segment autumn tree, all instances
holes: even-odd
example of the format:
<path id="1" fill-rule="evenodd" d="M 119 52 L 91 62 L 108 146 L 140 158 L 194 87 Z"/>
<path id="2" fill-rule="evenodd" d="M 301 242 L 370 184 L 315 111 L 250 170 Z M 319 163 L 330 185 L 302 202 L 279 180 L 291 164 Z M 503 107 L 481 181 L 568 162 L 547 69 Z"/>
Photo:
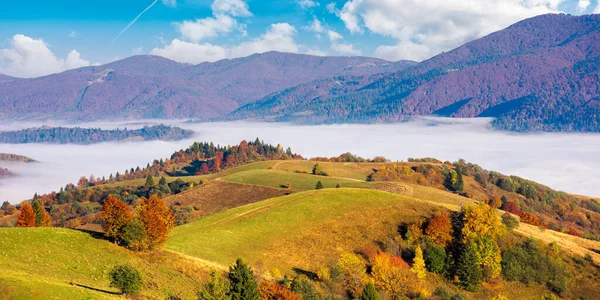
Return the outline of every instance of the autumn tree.
<path id="1" fill-rule="evenodd" d="M 258 285 L 255 277 L 252 271 L 242 260 L 238 258 L 234 266 L 230 267 L 229 270 L 228 278 L 230 282 L 230 289 L 228 295 L 232 300 L 260 300 L 259 296 Z"/>
<path id="2" fill-rule="evenodd" d="M 103 227 L 105 234 L 105 236 L 113 239 L 118 242 L 120 242 L 122 235 L 122 231 L 124 227 L 134 219 L 133 213 L 132 213 L 130 208 L 123 202 L 114 196 L 110 194 L 103 202 L 103 209 L 101 213 L 101 216 L 103 220 Z"/>
<path id="3" fill-rule="evenodd" d="M 433 242 L 441 246 L 446 247 L 452 240 L 452 225 L 450 217 L 448 213 L 442 212 L 434 215 L 429 221 L 425 230 L 425 235 Z"/>
<path id="4" fill-rule="evenodd" d="M 284 287 L 276 283 L 271 282 L 267 281 L 262 281 L 259 286 L 259 296 L 261 300 L 303 300 L 300 296 L 296 294 Z"/>
<path id="5" fill-rule="evenodd" d="M 221 167 L 223 162 L 224 154 L 223 152 L 219 151 L 218 153 L 217 151 L 213 160 L 213 170 L 214 172 L 218 172 L 221 171 Z"/>
<path id="6" fill-rule="evenodd" d="M 360 296 L 368 278 L 366 272 L 366 268 L 364 263 L 361 258 L 352 253 L 346 252 L 341 254 L 338 263 L 338 267 L 342 270 L 344 277 L 344 286 L 349 293 L 355 298 L 360 297 Z"/>
<path id="7" fill-rule="evenodd" d="M 497 196 L 494 196 L 493 198 L 489 200 L 488 204 L 492 207 L 496 209 L 498 209 L 503 206 L 501 205 L 503 204 L 501 198 Z"/>
<path id="8" fill-rule="evenodd" d="M 225 279 L 221 277 L 215 269 L 210 269 L 210 278 L 201 288 L 198 292 L 197 296 L 199 300 L 225 300 L 229 299 L 227 295 L 229 291 L 229 282 Z"/>
<path id="9" fill-rule="evenodd" d="M 152 195 L 149 199 L 142 197 L 140 202 L 137 208 L 139 220 L 142 222 L 147 234 L 148 244 L 151 249 L 166 242 L 169 233 L 175 225 L 175 219 L 170 209 L 166 206 L 165 202 L 156 195 Z"/>
<path id="10" fill-rule="evenodd" d="M 499 237 L 502 233 L 502 225 L 500 219 L 497 214 L 496 210 L 483 202 L 481 202 L 477 205 L 469 205 L 463 208 L 461 215 L 462 215 L 462 228 L 461 232 L 463 240 L 465 243 L 470 239 L 482 237 L 489 237 L 493 239 Z"/>
<path id="11" fill-rule="evenodd" d="M 20 210 L 21 212 L 16 223 L 16 227 L 35 227 L 36 224 L 35 221 L 36 216 L 34 211 L 30 203 L 28 202 L 22 202 L 20 206 Z"/>
<path id="12" fill-rule="evenodd" d="M 405 261 L 398 257 L 392 256 L 383 252 L 375 256 L 373 260 L 371 271 L 376 287 L 386 292 L 387 296 L 392 299 L 396 299 L 417 294 L 420 290 L 420 283 L 416 274 L 410 271 L 410 267 Z"/>
<path id="13" fill-rule="evenodd" d="M 425 262 L 423 256 L 423 252 L 419 244 L 415 249 L 415 256 L 413 259 L 413 264 L 411 270 L 420 280 L 424 280 L 426 277 L 426 271 Z"/>
<path id="14" fill-rule="evenodd" d="M 492 238 L 488 237 L 481 237 L 474 240 L 477 252 L 480 260 L 480 264 L 482 272 L 482 278 L 488 280 L 495 279 L 500 275 L 501 271 L 501 262 L 502 258 L 501 255 L 500 250 L 496 242 Z"/>
<path id="15" fill-rule="evenodd" d="M 313 167 L 312 172 L 313 175 L 320 175 L 322 173 L 322 169 L 320 165 L 319 164 L 315 164 Z"/>

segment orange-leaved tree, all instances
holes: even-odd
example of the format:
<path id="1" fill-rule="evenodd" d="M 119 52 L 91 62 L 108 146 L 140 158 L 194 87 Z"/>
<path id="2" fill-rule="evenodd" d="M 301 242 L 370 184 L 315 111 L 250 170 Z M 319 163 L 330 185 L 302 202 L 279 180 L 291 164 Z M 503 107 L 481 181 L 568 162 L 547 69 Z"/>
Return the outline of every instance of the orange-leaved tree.
<path id="1" fill-rule="evenodd" d="M 380 253 L 374 258 L 372 266 L 372 274 L 376 287 L 385 291 L 388 297 L 392 299 L 397 299 L 406 296 L 412 296 L 418 294 L 421 289 L 421 284 L 416 274 L 410 271 L 409 265 L 402 259 L 398 257 L 392 256 L 386 253 Z"/>
<path id="2" fill-rule="evenodd" d="M 442 212 L 434 215 L 429 221 L 425 230 L 425 235 L 429 237 L 433 242 L 441 246 L 446 247 L 452 240 L 452 225 L 451 220 L 448 213 Z"/>
<path id="3" fill-rule="evenodd" d="M 294 293 L 286 288 L 276 283 L 271 282 L 267 281 L 262 281 L 259 286 L 259 293 L 260 299 L 265 300 L 301 300 L 302 298 L 298 295 Z"/>
<path id="4" fill-rule="evenodd" d="M 171 210 L 166 206 L 165 202 L 156 195 L 152 195 L 149 199 L 142 197 L 137 209 L 138 217 L 147 233 L 148 242 L 150 247 L 153 248 L 165 243 L 169 233 L 175 225 L 175 219 Z"/>
<path id="5" fill-rule="evenodd" d="M 30 203 L 28 202 L 22 202 L 20 206 L 20 210 L 21 212 L 18 218 L 16 225 L 18 227 L 35 227 L 35 220 L 36 216 L 34 211 Z"/>
<path id="6" fill-rule="evenodd" d="M 113 239 L 118 242 L 120 241 L 122 234 L 122 229 L 135 218 L 129 206 L 114 196 L 110 195 L 103 201 L 103 209 L 101 216 L 103 219 L 103 227 L 105 234 L 105 236 Z"/>

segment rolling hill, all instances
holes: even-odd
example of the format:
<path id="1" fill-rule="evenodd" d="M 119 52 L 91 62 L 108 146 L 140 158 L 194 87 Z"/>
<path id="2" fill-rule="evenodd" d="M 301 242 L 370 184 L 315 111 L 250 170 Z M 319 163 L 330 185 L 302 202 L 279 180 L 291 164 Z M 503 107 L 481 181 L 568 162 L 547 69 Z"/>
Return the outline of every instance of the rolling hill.
<path id="1" fill-rule="evenodd" d="M 260 117 L 270 120 L 309 123 L 372 122 L 391 122 L 404 120 L 411 116 L 434 115 L 457 117 L 496 117 L 495 128 L 517 131 L 599 131 L 600 124 L 600 14 L 581 16 L 559 15 L 544 15 L 522 21 L 507 28 L 466 44 L 447 53 L 443 53 L 412 67 L 384 77 L 364 87 L 343 90 L 341 94 L 326 88 L 321 93 L 303 94 L 297 91 L 319 90 L 320 82 L 314 82 L 311 89 L 305 85 L 280 92 L 238 109 L 230 115 L 234 118 Z"/>
<path id="2" fill-rule="evenodd" d="M 195 65 L 181 64 L 161 57 L 149 56 L 136 56 L 100 66 L 86 67 L 38 78 L 0 82 L 0 119 L 12 118 L 23 119 L 32 118 L 72 120 L 85 120 L 139 118 L 187 118 L 208 119 L 227 114 L 241 105 L 249 103 L 275 92 L 318 79 L 339 76 L 357 76 L 396 71 L 411 65 L 412 62 L 391 63 L 383 60 L 363 57 L 321 57 L 287 53 L 270 52 L 242 58 Z"/>

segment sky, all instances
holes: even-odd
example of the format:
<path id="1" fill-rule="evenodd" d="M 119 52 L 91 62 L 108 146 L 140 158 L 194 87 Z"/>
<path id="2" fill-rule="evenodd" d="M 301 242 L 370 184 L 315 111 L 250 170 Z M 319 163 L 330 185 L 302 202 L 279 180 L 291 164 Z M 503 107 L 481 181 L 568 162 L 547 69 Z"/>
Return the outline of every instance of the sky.
<path id="1" fill-rule="evenodd" d="M 0 73 L 17 77 L 36 77 L 85 66 L 103 64 L 140 54 L 160 55 L 179 62 L 195 64 L 245 56 L 274 50 L 279 51 L 317 55 L 371 56 L 393 61 L 405 59 L 420 61 L 449 50 L 530 17 L 547 13 L 587 14 L 600 12 L 599 0 L 325 0 L 114 0 L 92 1 L 70 0 L 22 0 L 18 1 L 2 1 L 0 12 Z"/>

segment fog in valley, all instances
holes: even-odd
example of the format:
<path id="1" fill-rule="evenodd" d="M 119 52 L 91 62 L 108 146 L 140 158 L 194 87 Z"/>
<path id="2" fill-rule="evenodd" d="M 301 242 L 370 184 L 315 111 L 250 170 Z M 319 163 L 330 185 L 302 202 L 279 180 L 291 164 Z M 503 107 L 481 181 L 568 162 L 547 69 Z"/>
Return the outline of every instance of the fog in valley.
<path id="1" fill-rule="evenodd" d="M 178 121 L 154 121 L 129 123 L 113 122 L 75 124 L 80 127 L 123 128 L 135 129 L 147 124 L 164 123 L 196 131 L 193 139 L 174 142 L 128 142 L 106 143 L 86 146 L 26 144 L 14 145 L 0 144 L 0 152 L 25 155 L 41 162 L 30 164 L 0 163 L 0 167 L 9 168 L 20 176 L 0 180 L 0 201 L 8 200 L 13 203 L 32 197 L 36 192 L 41 194 L 58 190 L 67 183 L 76 183 L 79 177 L 93 175 L 98 178 L 139 166 L 143 167 L 154 159 L 167 158 L 175 151 L 186 148 L 195 141 L 205 141 L 223 145 L 239 143 L 242 139 L 253 140 L 258 137 L 268 143 L 281 144 L 306 157 L 325 156 L 336 156 L 347 151 L 368 158 L 381 155 L 393 160 L 405 160 L 410 157 L 433 157 L 443 160 L 454 161 L 461 158 L 480 165 L 484 168 L 510 175 L 518 175 L 567 192 L 600 197 L 600 134 L 543 133 L 521 134 L 494 131 L 489 128 L 490 119 L 441 119 L 425 118 L 406 123 L 379 125 L 344 125 L 298 126 L 289 124 L 248 122 L 208 123 L 195 124 Z M 76 126 L 72 124 L 47 123 L 13 123 L 0 125 L 0 130 L 13 130 L 44 125 L 59 126 Z"/>

